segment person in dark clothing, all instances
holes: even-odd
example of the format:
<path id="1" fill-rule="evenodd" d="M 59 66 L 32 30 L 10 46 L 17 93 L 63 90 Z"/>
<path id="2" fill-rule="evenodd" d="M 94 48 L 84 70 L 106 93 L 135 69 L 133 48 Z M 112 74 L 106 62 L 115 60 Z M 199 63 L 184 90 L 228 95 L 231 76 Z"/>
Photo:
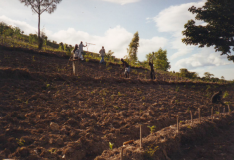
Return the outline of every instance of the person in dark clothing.
<path id="1" fill-rule="evenodd" d="M 155 75 L 153 65 L 154 64 L 150 62 L 150 58 L 149 61 L 149 65 L 151 69 L 150 76 L 153 81 L 155 79 Z"/>
<path id="2" fill-rule="evenodd" d="M 79 49 L 78 45 L 76 44 L 74 49 L 72 50 L 73 56 L 74 59 L 78 59 Z"/>
<path id="3" fill-rule="evenodd" d="M 122 62 L 125 70 L 124 73 L 126 78 L 129 78 L 130 68 L 129 64 L 121 58 L 121 62 Z"/>
<path id="4" fill-rule="evenodd" d="M 220 91 L 215 93 L 214 93 L 211 99 L 211 103 L 219 104 L 219 103 L 223 105 L 225 105 L 222 101 L 221 99 L 222 91 Z"/>

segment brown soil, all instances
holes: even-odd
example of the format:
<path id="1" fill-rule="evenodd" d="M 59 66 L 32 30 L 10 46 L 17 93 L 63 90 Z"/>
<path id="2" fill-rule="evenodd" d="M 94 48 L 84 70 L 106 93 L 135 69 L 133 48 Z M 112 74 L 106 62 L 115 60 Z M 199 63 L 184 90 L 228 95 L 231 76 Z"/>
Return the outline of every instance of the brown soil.
<path id="1" fill-rule="evenodd" d="M 72 70 L 71 64 L 66 58 L 54 55 L 20 51 L 2 50 L 0 53 L 0 142 L 0 158 L 41 159 L 62 159 L 62 157 L 73 160 L 89 160 L 93 159 L 109 148 L 109 142 L 114 143 L 114 148 L 121 146 L 126 141 L 139 139 L 138 124 L 142 123 L 144 128 L 143 137 L 146 137 L 150 132 L 148 126 L 157 125 L 156 131 L 175 123 L 175 117 L 179 112 L 181 120 L 190 119 L 189 110 L 193 111 L 195 117 L 197 117 L 197 108 L 200 107 L 202 112 L 202 116 L 206 116 L 210 114 L 211 105 L 209 101 L 211 94 L 219 90 L 228 91 L 230 95 L 233 95 L 233 88 L 229 86 L 213 84 L 209 84 L 211 88 L 207 90 L 207 84 L 200 83 L 194 84 L 183 81 L 176 83 L 163 82 L 162 79 L 170 76 L 158 74 L 158 81 L 151 81 L 146 79 L 149 75 L 149 71 L 142 69 L 131 69 L 137 71 L 137 73 L 132 73 L 130 79 L 124 79 L 120 73 L 122 72 L 119 65 L 110 64 L 109 66 L 99 65 L 97 61 L 81 62 L 78 76 L 71 76 Z M 224 100 L 233 102 L 233 97 L 230 96 Z M 216 112 L 218 109 L 218 105 L 213 105 Z M 138 73 L 142 73 L 139 77 Z"/>
<path id="2" fill-rule="evenodd" d="M 172 155 L 172 160 L 233 160 L 234 158 L 234 151 L 233 153 L 234 147 L 234 135 L 233 137 L 234 129 L 234 125 L 232 124 L 229 128 L 225 130 L 224 129 L 222 133 L 219 133 L 215 136 L 208 136 L 205 140 L 200 142 L 201 143 L 187 144 L 182 146 L 181 148 L 181 152 L 176 154 Z"/>

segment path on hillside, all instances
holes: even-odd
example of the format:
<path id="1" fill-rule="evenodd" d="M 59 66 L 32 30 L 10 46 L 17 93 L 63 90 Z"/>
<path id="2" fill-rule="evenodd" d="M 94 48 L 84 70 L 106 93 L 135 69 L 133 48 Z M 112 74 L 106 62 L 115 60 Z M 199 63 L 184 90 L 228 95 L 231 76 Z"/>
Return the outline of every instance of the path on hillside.
<path id="1" fill-rule="evenodd" d="M 229 129 L 225 130 L 223 130 L 223 133 L 219 133 L 219 134 L 213 137 L 208 137 L 207 141 L 202 143 L 203 144 L 195 144 L 188 146 L 183 146 L 182 149 L 181 154 L 177 153 L 177 155 L 171 156 L 172 160 L 233 160 L 234 158 L 234 132 L 234 125 L 231 125 Z"/>

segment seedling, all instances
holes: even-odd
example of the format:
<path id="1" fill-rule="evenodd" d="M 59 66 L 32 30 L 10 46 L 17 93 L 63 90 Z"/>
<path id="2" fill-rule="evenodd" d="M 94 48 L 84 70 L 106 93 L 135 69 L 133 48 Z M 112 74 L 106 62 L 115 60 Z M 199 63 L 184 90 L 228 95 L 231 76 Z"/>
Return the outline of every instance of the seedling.
<path id="1" fill-rule="evenodd" d="M 51 153 L 55 153 L 57 151 L 55 150 L 57 149 L 53 148 L 49 150 L 47 150 Z"/>
<path id="2" fill-rule="evenodd" d="M 225 98 L 229 96 L 228 92 L 226 90 L 223 95 L 223 98 Z"/>
<path id="3" fill-rule="evenodd" d="M 179 86 L 176 86 L 176 87 L 175 91 L 178 92 L 179 92 Z"/>
<path id="4" fill-rule="evenodd" d="M 109 147 L 112 151 L 114 143 L 109 142 Z"/>
<path id="5" fill-rule="evenodd" d="M 106 102 L 105 104 L 105 98 L 101 98 L 103 99 L 103 103 L 105 106 Z"/>
<path id="6" fill-rule="evenodd" d="M 23 146 L 25 141 L 24 139 L 20 139 L 16 138 L 17 143 L 19 146 Z"/>
<path id="7" fill-rule="evenodd" d="M 123 95 L 119 92 L 118 91 L 118 96 L 122 96 Z"/>
<path id="8" fill-rule="evenodd" d="M 187 127 L 188 129 L 192 129 L 192 128 L 189 124 Z"/>
<path id="9" fill-rule="evenodd" d="M 146 127 L 150 128 L 150 133 L 152 134 L 155 130 L 156 126 L 150 126 L 152 127 L 148 126 Z"/>
<path id="10" fill-rule="evenodd" d="M 114 105 L 113 107 L 117 110 L 120 108 Z"/>
<path id="11" fill-rule="evenodd" d="M 46 88 L 48 89 L 51 85 L 50 84 L 46 84 Z"/>

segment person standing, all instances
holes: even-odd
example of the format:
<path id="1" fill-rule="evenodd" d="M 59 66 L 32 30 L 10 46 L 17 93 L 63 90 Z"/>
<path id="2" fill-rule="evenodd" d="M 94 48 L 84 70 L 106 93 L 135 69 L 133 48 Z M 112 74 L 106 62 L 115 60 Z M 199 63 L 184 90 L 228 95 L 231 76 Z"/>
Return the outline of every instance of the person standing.
<path id="1" fill-rule="evenodd" d="M 151 57 L 149 60 L 149 65 L 151 69 L 150 76 L 153 81 L 155 79 L 155 75 L 153 65 L 154 64 L 150 62 Z"/>
<path id="2" fill-rule="evenodd" d="M 76 44 L 74 49 L 72 50 L 73 56 L 74 59 L 78 59 L 79 49 L 78 44 Z"/>
<path id="3" fill-rule="evenodd" d="M 129 64 L 121 58 L 121 62 L 122 62 L 125 69 L 125 72 L 124 73 L 126 78 L 129 78 L 130 68 Z"/>
<path id="4" fill-rule="evenodd" d="M 83 53 L 83 47 L 86 47 L 88 45 L 84 46 L 82 40 L 81 43 L 79 45 L 79 56 L 78 57 L 82 60 L 84 60 L 83 55 L 84 51 Z"/>
<path id="5" fill-rule="evenodd" d="M 103 45 L 102 48 L 99 52 L 101 56 L 101 59 L 100 64 L 104 63 L 105 64 L 104 58 L 105 56 L 105 50 Z"/>

